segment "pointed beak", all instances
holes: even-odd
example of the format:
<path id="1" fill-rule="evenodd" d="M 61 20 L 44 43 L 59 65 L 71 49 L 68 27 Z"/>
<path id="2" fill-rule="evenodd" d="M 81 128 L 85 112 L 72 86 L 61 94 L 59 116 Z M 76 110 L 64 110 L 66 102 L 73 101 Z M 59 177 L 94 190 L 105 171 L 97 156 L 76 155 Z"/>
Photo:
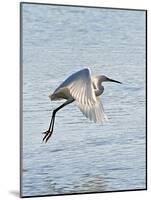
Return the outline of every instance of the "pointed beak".
<path id="1" fill-rule="evenodd" d="M 115 82 L 121 84 L 123 83 L 109 78 L 108 77 L 108 81 L 113 82 Z"/>

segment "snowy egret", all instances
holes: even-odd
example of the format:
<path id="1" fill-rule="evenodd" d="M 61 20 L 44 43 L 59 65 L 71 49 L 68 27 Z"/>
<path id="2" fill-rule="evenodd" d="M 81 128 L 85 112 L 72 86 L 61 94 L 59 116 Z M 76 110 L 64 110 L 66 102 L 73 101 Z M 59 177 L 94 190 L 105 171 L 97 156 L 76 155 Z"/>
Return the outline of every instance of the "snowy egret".
<path id="1" fill-rule="evenodd" d="M 43 141 L 47 142 L 53 132 L 55 119 L 55 116 L 57 112 L 58 111 L 65 106 L 75 101 L 77 105 L 83 114 L 92 121 L 101 123 L 108 120 L 107 116 L 104 112 L 103 106 L 101 100 L 99 96 L 103 93 L 104 89 L 102 82 L 107 82 L 107 81 L 119 83 L 121 84 L 121 82 L 111 79 L 103 75 L 93 76 L 91 77 L 90 69 L 86 68 L 85 68 L 68 77 L 54 92 L 53 94 L 49 95 L 49 96 L 52 101 L 66 99 L 66 101 L 61 105 L 54 110 L 53 110 L 51 119 L 49 127 L 49 129 L 42 134 L 45 134 Z"/>

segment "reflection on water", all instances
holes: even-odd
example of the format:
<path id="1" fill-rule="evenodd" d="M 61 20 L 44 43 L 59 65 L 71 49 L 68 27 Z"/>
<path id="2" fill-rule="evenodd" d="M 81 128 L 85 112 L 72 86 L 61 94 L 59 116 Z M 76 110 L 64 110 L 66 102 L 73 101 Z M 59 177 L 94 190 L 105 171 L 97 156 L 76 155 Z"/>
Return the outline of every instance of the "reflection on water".
<path id="1" fill-rule="evenodd" d="M 26 196 L 72 193 L 95 192 L 137 189 L 141 189 L 145 188 L 145 13 L 141 11 L 113 10 L 70 7 L 64 7 L 24 4 L 23 7 L 23 170 L 23 195 Z M 47 144 L 42 143 L 42 132 L 47 129 L 51 115 L 53 109 L 60 105 L 60 102 L 50 102 L 48 96 L 67 76 L 83 67 L 90 67 L 93 74 L 104 74 L 123 83 L 122 85 L 111 83 L 104 84 L 105 90 L 102 99 L 107 115 L 110 120 L 102 126 L 91 122 L 83 116 L 74 103 L 65 107 L 57 113 L 55 129 L 51 139 Z"/>

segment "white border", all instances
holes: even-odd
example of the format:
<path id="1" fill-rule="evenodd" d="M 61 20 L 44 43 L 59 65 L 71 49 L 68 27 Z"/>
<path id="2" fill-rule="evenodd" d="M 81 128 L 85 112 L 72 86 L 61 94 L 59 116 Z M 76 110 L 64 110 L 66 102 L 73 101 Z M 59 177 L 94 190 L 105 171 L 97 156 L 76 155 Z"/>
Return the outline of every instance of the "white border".
<path id="1" fill-rule="evenodd" d="M 1 199 L 9 200 L 18 198 L 19 186 L 19 2 L 21 1 L 15 0 L 7 0 L 1 1 L 0 10 L 0 67 L 0 92 L 1 96 L 0 111 L 0 155 L 1 160 L 0 163 L 0 195 Z M 83 5 L 94 6 L 107 7 L 126 8 L 145 9 L 149 10 L 148 15 L 148 21 L 150 17 L 150 10 L 151 8 L 149 0 L 120 0 L 122 1 L 112 0 L 105 1 L 99 0 L 54 0 L 48 1 L 31 0 L 33 1 L 28 0 L 28 2 L 38 2 L 47 3 L 64 4 Z M 125 200 L 130 199 L 135 199 L 140 200 L 149 198 L 151 192 L 149 188 L 148 191 L 126 192 L 93 194 L 87 195 L 63 196 L 51 197 L 53 199 L 78 199 L 82 200 L 91 199 L 114 200 L 121 199 Z M 148 22 L 148 37 L 151 34 L 150 27 Z M 151 145 L 148 143 L 148 152 L 151 152 Z M 149 66 L 150 58 L 148 60 L 148 74 L 150 74 Z M 150 141 L 150 134 L 148 130 L 148 141 Z M 148 184 L 150 184 L 150 173 L 147 174 L 149 175 Z M 148 110 L 151 110 L 150 104 L 148 104 Z M 151 44 L 149 37 L 148 39 L 148 44 Z M 41 199 L 50 198 L 50 197 L 42 197 Z M 150 84 L 150 79 L 148 82 L 148 89 Z M 149 164 L 148 172 L 150 171 L 150 166 Z M 150 98 L 150 94 L 148 94 L 149 100 Z M 148 52 L 148 56 L 149 57 L 149 51 Z M 150 161 L 147 163 L 150 164 Z M 150 114 L 149 117 L 150 120 Z"/>

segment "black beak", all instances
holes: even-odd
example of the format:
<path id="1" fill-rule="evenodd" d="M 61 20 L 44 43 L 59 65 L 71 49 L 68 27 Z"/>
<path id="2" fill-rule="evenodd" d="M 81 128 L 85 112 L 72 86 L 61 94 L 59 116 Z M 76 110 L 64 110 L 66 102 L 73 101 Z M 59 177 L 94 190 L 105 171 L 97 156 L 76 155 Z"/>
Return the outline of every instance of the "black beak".
<path id="1" fill-rule="evenodd" d="M 108 81 L 115 82 L 121 84 L 123 83 L 109 78 L 108 77 Z"/>

